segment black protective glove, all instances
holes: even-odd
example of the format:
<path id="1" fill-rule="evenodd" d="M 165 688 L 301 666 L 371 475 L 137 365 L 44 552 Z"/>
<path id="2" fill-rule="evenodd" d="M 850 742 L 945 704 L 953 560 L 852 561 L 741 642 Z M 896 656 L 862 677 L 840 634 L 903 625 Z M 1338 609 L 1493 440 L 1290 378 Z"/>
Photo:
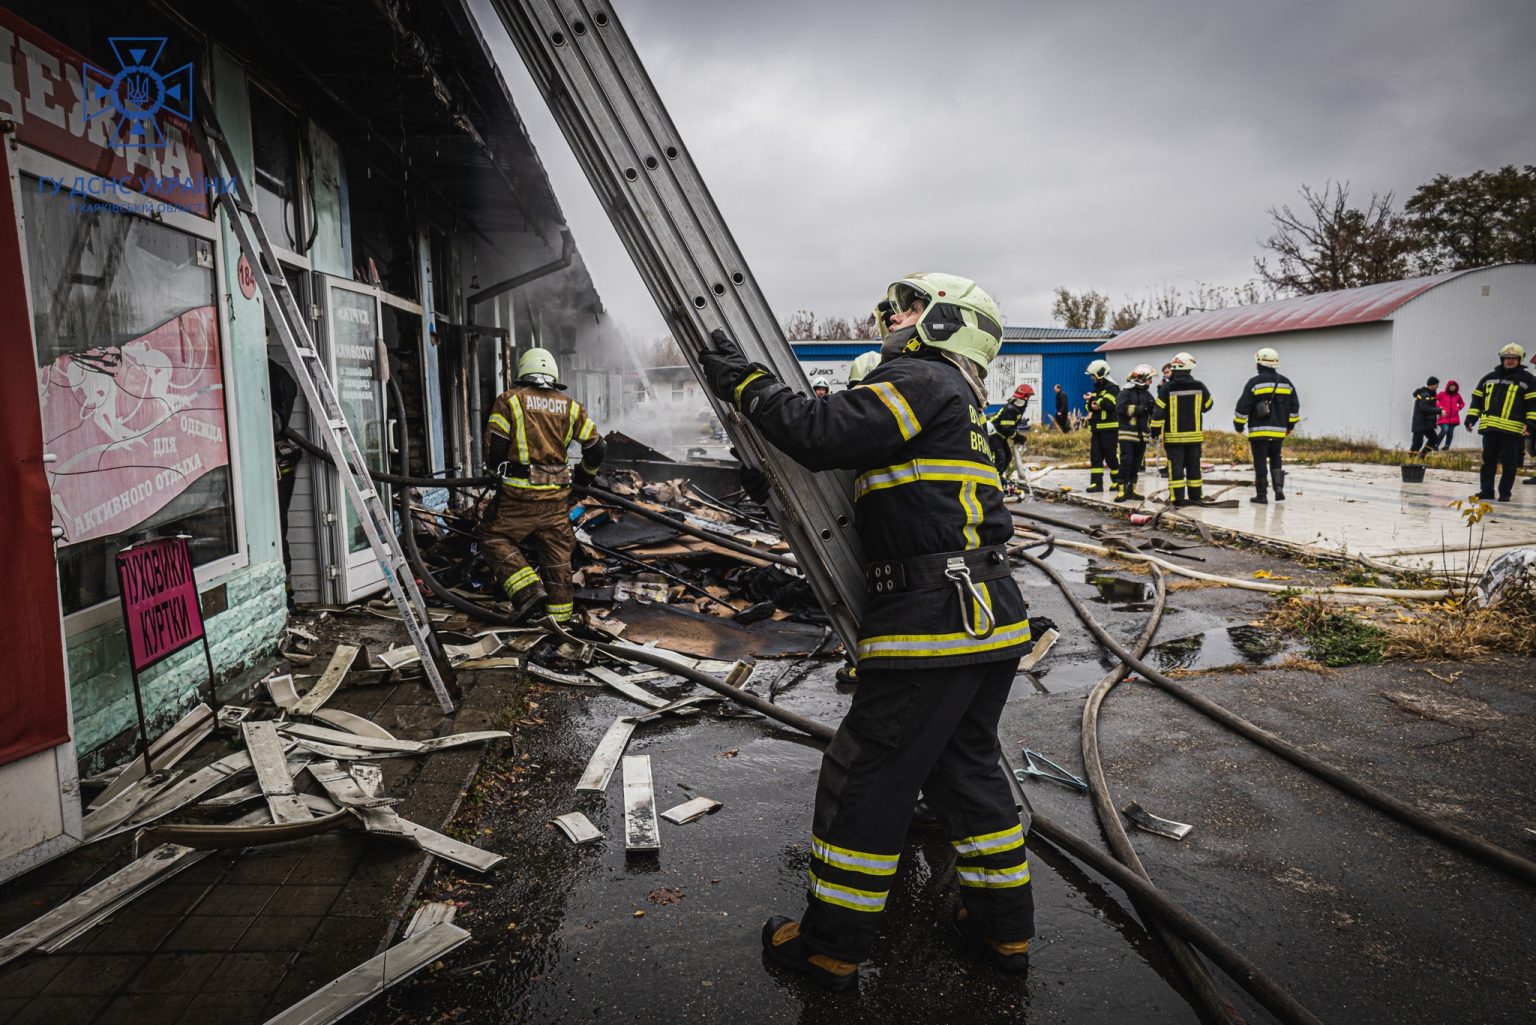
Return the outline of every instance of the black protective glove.
<path id="1" fill-rule="evenodd" d="M 1475 418 L 1470 415 L 1465 417 L 1464 424 L 1465 428 L 1469 430 L 1473 429 L 1475 424 Z"/>
<path id="2" fill-rule="evenodd" d="M 767 477 L 760 469 L 744 466 L 739 470 L 739 478 L 741 487 L 751 501 L 759 505 L 765 505 L 770 493 L 770 485 Z"/>
<path id="3" fill-rule="evenodd" d="M 1234 424 L 1234 432 L 1241 434 L 1245 431 L 1245 425 L 1241 424 Z"/>
<path id="4" fill-rule="evenodd" d="M 576 488 L 584 488 L 593 483 L 597 476 L 597 472 L 587 470 L 584 465 L 578 464 L 573 471 L 573 483 Z"/>
<path id="5" fill-rule="evenodd" d="M 713 348 L 704 350 L 700 355 L 700 361 L 712 393 L 721 401 L 734 402 L 736 387 L 755 370 L 766 372 L 766 368 L 752 363 L 747 359 L 737 343 L 718 327 L 711 334 Z"/>
<path id="6" fill-rule="evenodd" d="M 1161 430 L 1157 428 L 1152 428 L 1149 433 L 1150 437 L 1154 442 L 1159 440 L 1161 436 Z"/>

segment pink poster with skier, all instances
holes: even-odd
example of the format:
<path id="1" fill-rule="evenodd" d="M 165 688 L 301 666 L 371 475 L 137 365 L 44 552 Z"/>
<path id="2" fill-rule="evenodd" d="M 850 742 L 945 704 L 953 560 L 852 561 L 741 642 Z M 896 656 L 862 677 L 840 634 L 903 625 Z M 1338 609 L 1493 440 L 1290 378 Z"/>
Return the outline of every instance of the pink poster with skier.
<path id="1" fill-rule="evenodd" d="M 160 511 L 202 476 L 228 463 L 222 367 L 215 307 L 192 308 L 138 337 L 117 345 L 64 354 L 39 370 L 39 392 L 46 452 L 56 457 L 49 470 L 56 524 L 63 526 L 68 544 L 130 531 Z"/>

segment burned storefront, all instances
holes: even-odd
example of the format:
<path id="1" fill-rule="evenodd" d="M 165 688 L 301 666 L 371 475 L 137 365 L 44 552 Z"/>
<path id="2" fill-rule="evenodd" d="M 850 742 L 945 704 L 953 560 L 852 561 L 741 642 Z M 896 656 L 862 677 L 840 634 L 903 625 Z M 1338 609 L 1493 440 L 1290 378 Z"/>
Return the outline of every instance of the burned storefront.
<path id="1" fill-rule="evenodd" d="M 461 0 L 411 4 L 279 3 L 66 5 L 24 2 L 0 8 L 0 121 L 6 188 L 0 223 L 14 257 L 0 264 L 13 338 L 9 406 L 27 414 L 11 464 L 20 484 L 4 511 L 42 536 L 29 539 L 42 571 L 23 574 L 20 602 L 38 622 L 17 672 L 41 683 L 0 697 L 0 780 L 37 796 L 34 809 L 0 834 L 0 876 L 68 840 L 79 815 L 68 807 L 77 762 L 92 770 L 122 751 L 136 718 L 112 556 L 149 537 L 186 536 L 200 594 L 216 676 L 228 678 L 278 647 L 291 602 L 346 603 L 382 589 L 382 574 L 329 467 L 283 435 L 316 436 L 255 288 L 255 275 L 280 272 L 301 302 L 357 439 L 378 468 L 408 447 L 413 475 L 478 473 L 482 420 L 522 348 L 541 343 L 569 362 L 572 392 L 595 410 L 619 412 L 619 377 L 581 369 L 611 362 L 605 314 L 542 168 L 466 5 Z M 189 127 L 198 94 L 206 95 L 282 266 L 254 267 L 208 196 L 228 183 L 210 179 Z M 154 723 L 173 722 L 209 684 L 202 654 L 185 650 L 143 679 L 144 714 Z M 145 85 L 153 116 L 112 106 L 120 80 Z"/>

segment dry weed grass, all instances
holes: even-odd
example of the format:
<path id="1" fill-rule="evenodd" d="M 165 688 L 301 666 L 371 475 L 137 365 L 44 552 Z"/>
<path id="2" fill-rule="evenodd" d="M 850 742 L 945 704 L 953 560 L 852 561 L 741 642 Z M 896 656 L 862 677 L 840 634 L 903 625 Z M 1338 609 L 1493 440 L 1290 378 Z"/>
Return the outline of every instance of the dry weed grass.
<path id="1" fill-rule="evenodd" d="M 1410 614 L 1400 614 L 1397 622 L 1387 624 L 1390 634 L 1386 650 L 1387 657 L 1419 661 L 1472 661 L 1488 659 L 1503 654 L 1536 655 L 1536 588 L 1528 587 L 1508 593 L 1496 606 L 1488 608 L 1473 607 L 1460 601 L 1449 600 L 1416 607 Z"/>

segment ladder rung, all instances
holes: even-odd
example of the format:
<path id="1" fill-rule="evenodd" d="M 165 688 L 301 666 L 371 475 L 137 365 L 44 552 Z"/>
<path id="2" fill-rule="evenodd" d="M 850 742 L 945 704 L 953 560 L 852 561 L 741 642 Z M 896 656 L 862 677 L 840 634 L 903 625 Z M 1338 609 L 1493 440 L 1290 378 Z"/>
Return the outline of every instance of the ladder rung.
<path id="1" fill-rule="evenodd" d="M 253 205 L 241 199 L 236 196 L 233 200 L 234 204 L 239 211 L 253 218 L 256 216 L 256 211 Z"/>
<path id="2" fill-rule="evenodd" d="M 289 285 L 285 275 L 278 274 L 273 275 L 268 275 L 269 282 L 276 288 L 288 289 Z"/>
<path id="3" fill-rule="evenodd" d="M 314 359 L 318 360 L 320 358 L 318 352 L 312 348 L 301 348 L 295 349 L 295 355 L 302 359 Z"/>

